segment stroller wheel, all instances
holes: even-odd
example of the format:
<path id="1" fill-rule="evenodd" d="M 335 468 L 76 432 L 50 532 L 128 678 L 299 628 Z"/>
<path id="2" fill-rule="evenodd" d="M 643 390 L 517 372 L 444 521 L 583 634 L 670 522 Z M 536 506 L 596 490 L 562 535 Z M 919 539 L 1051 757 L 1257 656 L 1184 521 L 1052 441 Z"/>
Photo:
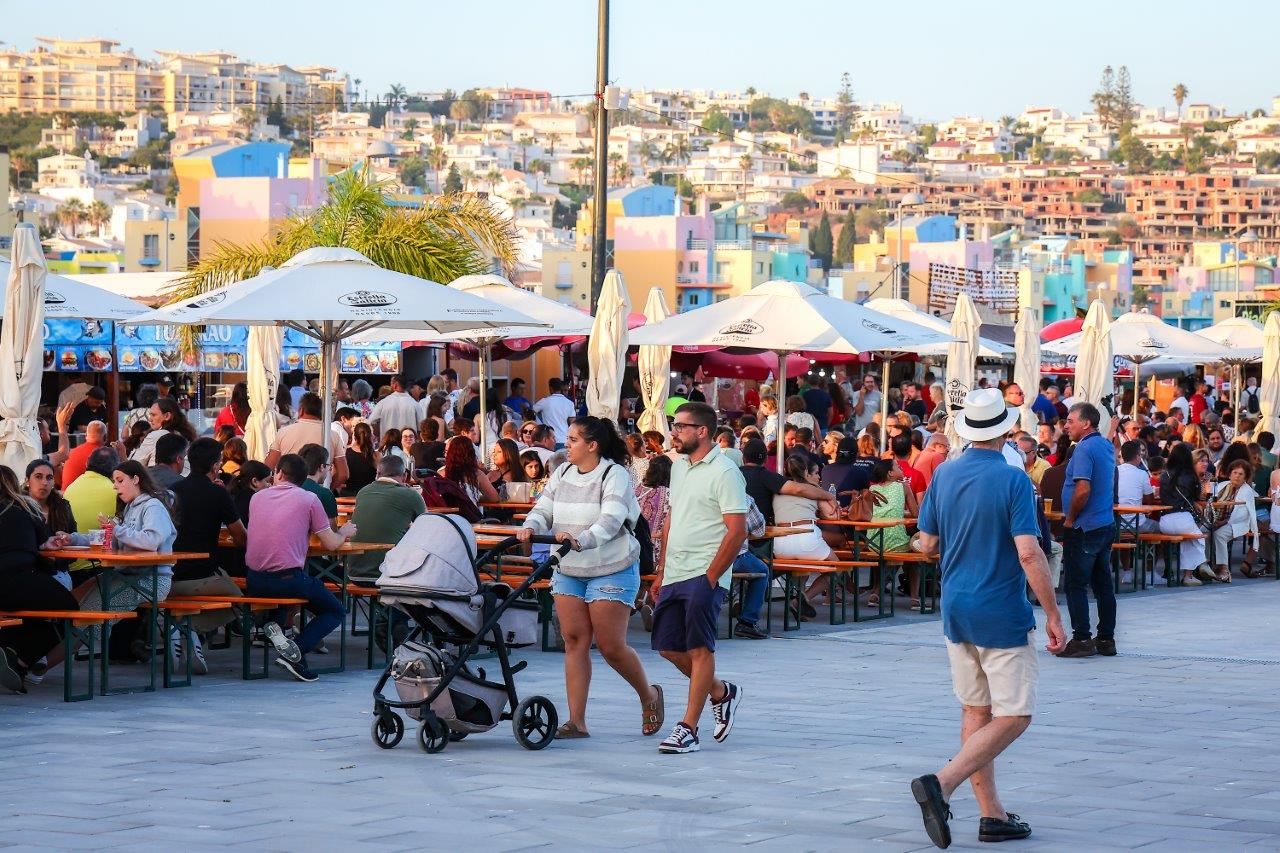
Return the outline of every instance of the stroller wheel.
<path id="1" fill-rule="evenodd" d="M 404 723 L 400 716 L 390 711 L 376 716 L 372 725 L 371 735 L 376 745 L 384 749 L 391 749 L 398 745 L 404 734 Z"/>
<path id="2" fill-rule="evenodd" d="M 558 721 L 558 715 L 554 704 L 548 699 L 542 696 L 533 696 L 525 699 L 518 705 L 512 717 L 512 724 L 516 740 L 525 748 L 531 750 L 539 750 L 545 748 L 554 739 Z"/>
<path id="3" fill-rule="evenodd" d="M 418 731 L 419 746 L 426 752 L 430 754 L 438 753 L 445 749 L 449 741 L 448 729 L 443 722 L 433 716 L 424 719 Z"/>

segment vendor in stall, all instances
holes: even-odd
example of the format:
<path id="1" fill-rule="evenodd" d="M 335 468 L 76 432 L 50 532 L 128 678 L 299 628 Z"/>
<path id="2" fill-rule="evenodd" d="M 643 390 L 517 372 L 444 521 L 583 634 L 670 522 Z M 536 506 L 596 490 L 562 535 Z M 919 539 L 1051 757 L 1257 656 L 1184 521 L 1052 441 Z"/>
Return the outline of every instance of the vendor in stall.
<path id="1" fill-rule="evenodd" d="M 73 409 L 68 425 L 69 430 L 74 433 L 83 432 L 89 423 L 96 421 L 107 421 L 106 393 L 103 388 L 95 386 L 89 388 L 84 399 Z"/>

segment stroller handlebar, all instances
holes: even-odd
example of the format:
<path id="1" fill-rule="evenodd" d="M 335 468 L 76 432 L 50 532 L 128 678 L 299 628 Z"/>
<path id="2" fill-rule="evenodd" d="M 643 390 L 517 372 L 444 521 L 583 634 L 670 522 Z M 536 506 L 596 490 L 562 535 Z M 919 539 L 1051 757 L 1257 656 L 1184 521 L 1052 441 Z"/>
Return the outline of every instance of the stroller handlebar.
<path id="1" fill-rule="evenodd" d="M 532 535 L 529 541 L 534 544 L 538 544 L 552 546 L 552 553 L 558 559 L 567 554 L 571 549 L 571 545 L 567 542 L 559 542 L 554 535 Z M 501 553 L 521 544 L 515 536 L 508 536 L 487 550 L 487 553 L 492 554 Z"/>

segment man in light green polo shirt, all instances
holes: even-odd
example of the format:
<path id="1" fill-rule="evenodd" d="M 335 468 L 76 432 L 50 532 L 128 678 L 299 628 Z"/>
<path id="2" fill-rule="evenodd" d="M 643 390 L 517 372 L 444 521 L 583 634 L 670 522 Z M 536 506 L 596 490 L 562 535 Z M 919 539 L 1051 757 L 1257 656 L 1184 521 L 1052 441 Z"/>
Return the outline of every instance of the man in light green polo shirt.
<path id="1" fill-rule="evenodd" d="M 680 454 L 672 464 L 669 513 L 653 594 L 658 603 L 653 616 L 652 646 L 690 679 L 689 703 L 683 718 L 658 748 L 663 753 L 685 753 L 699 750 L 697 724 L 709 697 L 715 720 L 714 740 L 721 742 L 729 735 L 742 690 L 732 683 L 716 679 L 714 655 L 717 622 L 731 583 L 731 566 L 746 538 L 747 497 L 742 472 L 723 454 L 713 438 L 717 422 L 716 412 L 705 403 L 685 403 L 675 410 L 671 445 Z"/>

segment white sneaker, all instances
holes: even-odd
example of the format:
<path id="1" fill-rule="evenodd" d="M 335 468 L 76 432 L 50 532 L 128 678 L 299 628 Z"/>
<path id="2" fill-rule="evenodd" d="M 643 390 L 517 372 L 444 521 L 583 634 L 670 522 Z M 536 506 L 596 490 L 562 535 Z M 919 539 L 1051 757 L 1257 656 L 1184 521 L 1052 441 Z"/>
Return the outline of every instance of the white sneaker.
<path id="1" fill-rule="evenodd" d="M 1198 577 L 1193 576 L 1183 580 L 1181 585 L 1188 586 L 1200 586 L 1204 584 Z"/>
<path id="2" fill-rule="evenodd" d="M 671 733 L 665 740 L 661 742 L 658 748 L 661 753 L 672 754 L 681 754 L 695 752 L 700 749 L 699 741 L 696 732 L 692 730 L 681 721 L 676 723 Z"/>
<path id="3" fill-rule="evenodd" d="M 268 621 L 264 627 L 264 634 L 280 656 L 291 663 L 297 664 L 302 661 L 303 655 L 295 642 L 286 636 L 278 624 L 273 621 Z"/>
<path id="4" fill-rule="evenodd" d="M 714 741 L 722 742 L 727 738 L 733 726 L 735 709 L 742 699 L 742 690 L 734 684 L 725 680 L 726 693 L 722 700 L 711 702 L 715 725 L 713 732 Z"/>
<path id="5" fill-rule="evenodd" d="M 208 674 L 209 669 L 199 634 L 193 631 L 190 636 L 191 642 L 185 652 L 191 656 L 192 669 L 194 673 L 202 675 Z"/>

